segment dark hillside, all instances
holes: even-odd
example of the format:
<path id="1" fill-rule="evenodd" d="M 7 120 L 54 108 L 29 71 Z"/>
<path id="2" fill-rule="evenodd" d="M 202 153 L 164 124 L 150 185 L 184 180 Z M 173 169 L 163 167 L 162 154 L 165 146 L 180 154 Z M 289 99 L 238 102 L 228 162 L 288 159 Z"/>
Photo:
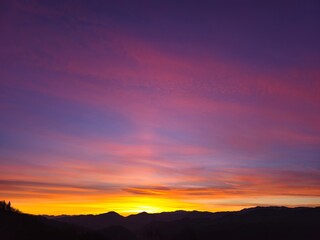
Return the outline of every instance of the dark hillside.
<path id="1" fill-rule="evenodd" d="M 236 239 L 257 240 L 267 240 L 271 239 L 292 240 L 300 239 L 319 240 L 320 218 L 320 208 L 259 207 L 246 209 L 236 212 L 223 212 L 219 213 L 201 212 L 194 211 L 190 212 L 185 211 L 167 212 L 154 214 L 142 213 L 125 217 L 113 212 L 97 215 L 87 215 L 56 217 L 53 219 L 21 213 L 13 208 L 8 204 L 1 202 L 0 211 L 0 240 L 36 240 L 40 239 L 51 240 L 142 240 L 206 240 L 217 239 L 232 240 Z"/>

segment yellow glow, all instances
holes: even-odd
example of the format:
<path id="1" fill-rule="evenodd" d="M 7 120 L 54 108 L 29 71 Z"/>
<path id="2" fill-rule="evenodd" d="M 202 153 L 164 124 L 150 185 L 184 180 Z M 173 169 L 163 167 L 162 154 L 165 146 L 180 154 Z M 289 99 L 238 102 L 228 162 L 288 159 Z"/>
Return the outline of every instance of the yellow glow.
<path id="1" fill-rule="evenodd" d="M 190 210 L 199 209 L 199 206 L 192 203 L 188 203 L 175 199 L 147 197 L 133 196 L 113 196 L 112 198 L 104 199 L 99 199 L 99 201 L 91 201 L 85 202 L 81 201 L 40 201 L 42 202 L 36 201 L 16 201 L 12 202 L 13 206 L 17 208 L 23 212 L 35 214 L 46 214 L 50 215 L 69 214 L 97 214 L 111 211 L 115 211 L 124 216 L 141 212 L 155 213 L 158 212 L 172 211 L 184 209 L 185 210 Z"/>
<path id="2" fill-rule="evenodd" d="M 289 205 L 287 203 L 291 202 L 290 206 L 301 205 L 301 203 L 308 203 L 307 206 L 315 206 L 319 199 L 318 197 L 309 198 L 301 197 L 301 199 L 294 197 L 275 197 L 271 198 L 263 197 L 223 198 L 218 198 L 214 199 L 210 198 L 182 198 L 178 196 L 155 196 L 133 195 L 126 195 L 117 193 L 118 194 L 101 197 L 102 196 L 92 196 L 88 198 L 78 198 L 70 196 L 63 199 L 55 197 L 44 199 L 45 198 L 19 199 L 10 199 L 13 207 L 14 207 L 25 213 L 37 214 L 56 215 L 66 214 L 70 215 L 87 214 L 99 214 L 114 211 L 124 216 L 135 214 L 142 212 L 154 213 L 161 212 L 169 212 L 179 210 L 188 210 L 209 211 L 213 212 L 220 211 L 233 211 L 264 204 L 271 205 L 278 203 L 283 203 L 283 205 Z M 252 205 L 244 204 L 251 201 Z"/>

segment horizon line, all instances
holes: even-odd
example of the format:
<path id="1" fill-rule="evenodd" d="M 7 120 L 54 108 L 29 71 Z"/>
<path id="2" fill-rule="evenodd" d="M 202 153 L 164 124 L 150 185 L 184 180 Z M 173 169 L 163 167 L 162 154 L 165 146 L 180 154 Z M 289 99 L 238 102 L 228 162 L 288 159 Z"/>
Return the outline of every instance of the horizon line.
<path id="1" fill-rule="evenodd" d="M 307 205 L 295 206 L 275 205 L 259 205 L 251 207 L 244 208 L 237 210 L 214 211 L 192 210 L 187 210 L 179 209 L 172 211 L 152 212 L 143 211 L 127 215 L 124 215 L 112 210 L 107 212 L 103 212 L 95 214 L 96 213 L 80 214 L 61 214 L 57 215 L 39 214 L 34 214 L 22 212 L 22 213 L 36 216 L 51 217 L 63 217 L 84 216 L 97 216 L 111 213 L 115 213 L 120 216 L 126 218 L 131 216 L 135 216 L 141 214 L 155 215 L 158 214 L 166 213 L 187 212 L 211 213 L 213 214 L 217 213 L 234 212 L 240 212 L 244 210 L 260 208 L 284 208 L 288 209 L 305 208 L 320 208 L 320 203 L 319 205 L 313 206 L 305 206 Z"/>

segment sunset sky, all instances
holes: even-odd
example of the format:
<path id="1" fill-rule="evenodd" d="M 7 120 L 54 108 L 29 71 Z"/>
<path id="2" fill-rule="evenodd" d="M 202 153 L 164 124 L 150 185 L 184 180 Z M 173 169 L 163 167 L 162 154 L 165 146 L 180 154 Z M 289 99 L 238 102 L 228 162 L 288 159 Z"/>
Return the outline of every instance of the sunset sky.
<path id="1" fill-rule="evenodd" d="M 24 212 L 36 214 L 77 214 L 116 211 L 124 215 L 143 211 L 152 212 L 173 211 L 178 209 L 218 211 L 235 210 L 258 205 L 320 206 L 320 2 L 316 0 L 286 1 L 120 1 L 87 0 L 71 1 L 5 0 L 0 4 L 0 200 L 10 200 L 13 206 Z"/>

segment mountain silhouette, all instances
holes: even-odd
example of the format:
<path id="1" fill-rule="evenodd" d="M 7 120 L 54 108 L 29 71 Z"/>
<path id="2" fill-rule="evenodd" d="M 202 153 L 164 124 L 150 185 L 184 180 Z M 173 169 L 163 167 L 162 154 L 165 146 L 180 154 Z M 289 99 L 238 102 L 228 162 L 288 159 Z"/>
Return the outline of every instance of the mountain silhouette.
<path id="1" fill-rule="evenodd" d="M 111 226 L 118 225 L 123 225 L 125 221 L 125 217 L 122 216 L 115 212 L 110 212 L 106 213 L 97 215 L 85 215 L 69 216 L 55 217 L 54 219 L 61 222 L 70 223 L 72 224 L 81 226 L 95 230 L 97 230 Z"/>
<path id="2" fill-rule="evenodd" d="M 254 240 L 259 239 L 263 240 L 272 239 L 290 240 L 300 239 L 319 240 L 320 218 L 320 207 L 312 208 L 260 207 L 256 207 L 234 212 L 220 212 L 216 213 L 192 211 L 181 211 L 150 214 L 144 212 L 126 217 L 121 216 L 115 212 L 110 212 L 97 215 L 83 215 L 67 216 L 47 217 L 24 214 L 12 209 L 0 209 L 0 240 L 61 239 L 90 240 L 178 240 L 237 239 Z"/>
<path id="3" fill-rule="evenodd" d="M 56 217 L 55 219 L 62 222 L 80 225 L 87 228 L 96 229 L 101 229 L 101 228 L 115 225 L 119 225 L 124 226 L 129 229 L 135 229 L 140 228 L 147 224 L 151 222 L 158 221 L 163 221 L 167 222 L 181 219 L 186 218 L 194 219 L 195 218 L 206 218 L 215 219 L 223 215 L 228 214 L 223 212 L 219 213 L 204 212 L 194 211 L 184 211 L 181 210 L 173 212 L 167 212 L 148 214 L 150 213 L 143 212 L 125 217 L 122 216 L 114 212 L 110 212 L 102 214 L 96 215 L 86 215 L 70 216 L 66 216 Z"/>

